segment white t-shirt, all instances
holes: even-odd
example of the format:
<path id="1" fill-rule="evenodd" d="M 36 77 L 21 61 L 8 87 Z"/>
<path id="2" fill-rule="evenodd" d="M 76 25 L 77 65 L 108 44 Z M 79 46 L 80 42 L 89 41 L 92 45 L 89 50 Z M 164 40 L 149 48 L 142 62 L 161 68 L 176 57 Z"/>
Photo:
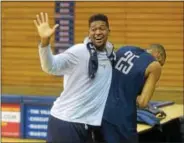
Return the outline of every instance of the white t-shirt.
<path id="1" fill-rule="evenodd" d="M 73 46 L 67 50 L 63 53 L 56 55 L 52 55 L 50 46 L 43 48 L 39 47 L 39 53 L 41 62 L 41 66 L 44 71 L 50 74 L 57 75 L 64 75 L 64 89 L 60 96 L 56 100 L 51 110 L 51 115 L 59 119 L 70 122 L 74 122 L 81 123 L 98 126 L 101 125 L 102 117 L 104 111 L 105 105 L 109 91 L 111 81 L 112 73 L 112 67 L 106 52 L 97 52 L 98 58 L 98 69 L 96 75 L 94 79 L 90 79 L 88 75 L 88 66 L 90 54 L 85 44 L 77 44 Z"/>

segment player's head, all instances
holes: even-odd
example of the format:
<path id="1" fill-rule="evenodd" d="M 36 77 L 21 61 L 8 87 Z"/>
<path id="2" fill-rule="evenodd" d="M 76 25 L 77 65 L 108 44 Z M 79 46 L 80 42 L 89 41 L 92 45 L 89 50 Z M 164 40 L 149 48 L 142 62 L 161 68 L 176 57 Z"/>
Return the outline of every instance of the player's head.
<path id="1" fill-rule="evenodd" d="M 97 49 L 102 50 L 105 46 L 106 42 L 108 38 L 109 32 L 110 32 L 109 27 L 108 17 L 106 15 L 102 14 L 94 14 L 96 15 L 92 15 L 89 19 L 89 37 Z"/>
<path id="2" fill-rule="evenodd" d="M 161 65 L 162 67 L 164 65 L 166 58 L 166 52 L 164 46 L 160 44 L 151 44 L 149 48 L 148 47 L 147 51 L 152 54 Z"/>

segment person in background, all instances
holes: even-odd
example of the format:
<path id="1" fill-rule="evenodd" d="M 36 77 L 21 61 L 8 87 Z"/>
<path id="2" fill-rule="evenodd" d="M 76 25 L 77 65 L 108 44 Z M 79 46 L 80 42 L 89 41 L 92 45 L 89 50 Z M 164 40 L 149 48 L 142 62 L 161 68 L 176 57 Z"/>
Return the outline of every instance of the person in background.
<path id="1" fill-rule="evenodd" d="M 103 14 L 98 14 L 92 15 L 89 19 L 89 34 L 83 43 L 76 44 L 71 47 L 64 52 L 57 55 L 53 55 L 51 49 L 50 40 L 59 24 L 57 24 L 52 28 L 51 28 L 48 21 L 48 14 L 42 12 L 36 16 L 36 20 L 33 21 L 38 31 L 41 41 L 39 45 L 39 53 L 41 65 L 43 71 L 49 74 L 56 75 L 64 75 L 64 89 L 61 94 L 56 100 L 53 105 L 51 109 L 50 116 L 48 123 L 47 142 L 70 143 L 85 143 L 91 140 L 91 133 L 90 128 L 94 126 L 100 126 L 102 121 L 102 117 L 104 110 L 111 82 L 112 72 L 112 68 L 111 64 L 113 60 L 113 45 L 109 42 L 107 42 L 109 33 L 110 31 L 109 26 L 108 17 Z"/>
<path id="2" fill-rule="evenodd" d="M 110 90 L 105 109 L 101 128 L 101 132 L 106 143 L 138 143 L 137 125 L 137 107 L 145 108 L 152 97 L 156 86 L 156 84 L 159 79 L 161 75 L 162 67 L 164 65 L 166 58 L 166 54 L 165 50 L 163 46 L 159 44 L 153 44 L 146 50 L 142 49 L 138 47 L 133 46 L 129 46 L 121 47 L 116 53 L 116 59 L 115 66 L 113 69 L 112 81 Z"/>

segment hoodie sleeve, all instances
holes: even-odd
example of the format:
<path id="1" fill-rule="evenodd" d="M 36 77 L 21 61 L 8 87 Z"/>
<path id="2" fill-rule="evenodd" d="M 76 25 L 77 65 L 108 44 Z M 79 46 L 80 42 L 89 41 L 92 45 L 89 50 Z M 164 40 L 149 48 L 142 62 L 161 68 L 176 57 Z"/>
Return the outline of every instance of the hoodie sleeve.
<path id="1" fill-rule="evenodd" d="M 61 75 L 68 74 L 73 70 L 74 70 L 78 62 L 78 58 L 76 54 L 70 50 L 66 50 L 66 51 L 62 53 L 57 55 L 53 55 L 51 49 L 50 45 L 42 48 L 40 43 L 39 48 L 39 53 L 41 65 L 43 71 L 50 74 L 55 75 Z M 73 48 L 75 47 L 70 47 Z"/>

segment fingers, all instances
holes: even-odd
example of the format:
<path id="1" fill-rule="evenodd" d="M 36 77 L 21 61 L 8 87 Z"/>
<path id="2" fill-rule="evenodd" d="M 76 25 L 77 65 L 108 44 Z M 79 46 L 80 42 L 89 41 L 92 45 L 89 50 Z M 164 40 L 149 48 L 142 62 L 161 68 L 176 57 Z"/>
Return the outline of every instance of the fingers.
<path id="1" fill-rule="evenodd" d="M 42 22 L 39 16 L 40 15 L 36 15 L 36 17 L 38 25 L 40 25 Z"/>
<path id="2" fill-rule="evenodd" d="M 60 24 L 56 24 L 55 26 L 54 24 L 53 30 L 55 30 L 59 25 Z"/>
<path id="3" fill-rule="evenodd" d="M 49 14 L 45 13 L 45 20 L 48 24 L 48 15 Z"/>
<path id="4" fill-rule="evenodd" d="M 41 17 L 41 21 L 44 22 L 45 22 L 44 18 L 45 20 L 43 12 L 40 13 Z"/>
<path id="5" fill-rule="evenodd" d="M 46 13 L 41 12 L 41 13 L 36 15 L 36 20 L 34 20 L 35 26 L 39 26 L 41 24 L 45 22 L 48 23 L 48 14 Z"/>
<path id="6" fill-rule="evenodd" d="M 36 20 L 34 20 L 34 23 L 37 28 L 39 26 Z"/>
<path id="7" fill-rule="evenodd" d="M 55 24 L 57 25 L 54 25 L 52 29 L 52 33 L 54 33 L 56 29 L 59 25 L 60 24 Z"/>

